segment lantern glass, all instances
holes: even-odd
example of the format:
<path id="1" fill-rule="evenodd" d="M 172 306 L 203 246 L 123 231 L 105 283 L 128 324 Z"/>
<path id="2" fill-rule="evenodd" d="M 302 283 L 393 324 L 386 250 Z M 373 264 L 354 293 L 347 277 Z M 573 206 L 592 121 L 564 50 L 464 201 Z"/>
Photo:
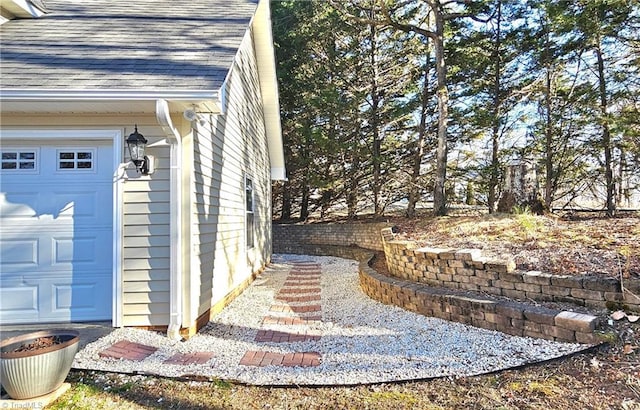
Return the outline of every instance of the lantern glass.
<path id="1" fill-rule="evenodd" d="M 142 160 L 144 157 L 145 145 L 137 142 L 133 142 L 128 144 L 131 159 L 135 162 L 136 161 Z"/>
<path id="2" fill-rule="evenodd" d="M 136 125 L 134 133 L 130 134 L 126 141 L 127 143 L 130 155 L 132 161 L 137 165 L 144 161 L 145 156 L 145 148 L 147 141 L 142 134 L 138 133 L 137 127 Z"/>

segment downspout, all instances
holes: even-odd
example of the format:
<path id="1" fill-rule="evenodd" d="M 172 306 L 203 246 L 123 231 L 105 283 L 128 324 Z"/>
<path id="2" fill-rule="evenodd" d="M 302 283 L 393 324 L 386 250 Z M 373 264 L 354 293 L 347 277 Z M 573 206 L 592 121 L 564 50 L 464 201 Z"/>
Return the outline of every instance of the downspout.
<path id="1" fill-rule="evenodd" d="M 167 101 L 159 98 L 156 102 L 156 120 L 163 130 L 170 146 L 170 280 L 169 323 L 166 336 L 174 340 L 181 340 L 180 330 L 182 326 L 183 313 L 182 304 L 182 279 L 181 275 L 182 257 L 182 217 L 181 194 L 182 190 L 181 175 L 181 161 L 182 153 L 181 136 L 178 131 L 173 125 L 171 118 Z"/>

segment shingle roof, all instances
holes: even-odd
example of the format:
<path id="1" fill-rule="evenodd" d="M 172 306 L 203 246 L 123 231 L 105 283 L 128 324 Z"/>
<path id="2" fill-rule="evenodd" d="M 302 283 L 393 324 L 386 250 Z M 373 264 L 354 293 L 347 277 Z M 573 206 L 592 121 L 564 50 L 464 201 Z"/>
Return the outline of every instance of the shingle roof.
<path id="1" fill-rule="evenodd" d="M 43 2 L 50 13 L 38 19 L 12 20 L 0 25 L 0 85 L 1 89 L 54 90 L 104 90 L 115 89 L 140 90 L 218 90 L 222 84 L 257 6 L 257 0 L 47 0 Z"/>

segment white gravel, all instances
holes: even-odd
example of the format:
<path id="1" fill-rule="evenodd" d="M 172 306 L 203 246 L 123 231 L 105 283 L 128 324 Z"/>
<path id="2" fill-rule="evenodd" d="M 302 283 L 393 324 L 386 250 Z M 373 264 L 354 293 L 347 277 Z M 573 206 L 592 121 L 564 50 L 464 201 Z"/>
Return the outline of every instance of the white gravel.
<path id="1" fill-rule="evenodd" d="M 438 319 L 426 317 L 374 301 L 363 294 L 359 287 L 356 261 L 341 258 L 288 255 L 274 255 L 274 261 L 256 281 L 195 336 L 183 342 L 169 340 L 164 334 L 132 328 L 121 328 L 88 345 L 75 356 L 74 368 L 130 373 L 143 373 L 170 377 L 199 376 L 231 380 L 260 385 L 345 385 L 428 378 L 444 376 L 467 376 L 485 373 L 555 358 L 584 349 L 589 346 L 513 336 Z M 268 312 L 294 261 L 316 261 L 322 268 L 322 321 L 310 326 L 262 325 L 264 315 L 288 315 Z M 282 352 L 317 352 L 321 354 L 321 365 L 314 367 L 283 367 L 279 366 L 253 367 L 238 365 L 247 350 Z M 98 353 L 117 341 L 125 340 L 157 347 L 157 351 L 142 362 L 99 358 Z M 294 343 L 255 343 L 254 338 L 259 329 L 288 331 L 305 330 L 322 336 L 320 340 Z M 183 366 L 162 363 L 174 354 L 198 351 L 214 352 L 215 356 L 205 364 Z"/>

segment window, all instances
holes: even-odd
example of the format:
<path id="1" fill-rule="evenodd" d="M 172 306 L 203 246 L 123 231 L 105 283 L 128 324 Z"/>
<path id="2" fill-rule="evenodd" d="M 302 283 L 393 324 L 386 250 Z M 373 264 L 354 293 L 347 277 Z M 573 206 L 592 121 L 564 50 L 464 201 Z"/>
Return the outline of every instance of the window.
<path id="1" fill-rule="evenodd" d="M 255 244 L 254 233 L 254 199 L 255 201 L 253 183 L 251 178 L 245 176 L 245 203 L 246 219 L 245 223 L 246 229 L 246 244 L 247 248 L 253 248 Z"/>
<path id="2" fill-rule="evenodd" d="M 1 169 L 4 171 L 37 171 L 37 150 L 24 150 L 16 149 L 14 150 L 2 150 L 1 157 Z"/>
<path id="3" fill-rule="evenodd" d="M 58 170 L 93 170 L 94 166 L 95 154 L 93 150 L 59 150 L 57 156 Z"/>

